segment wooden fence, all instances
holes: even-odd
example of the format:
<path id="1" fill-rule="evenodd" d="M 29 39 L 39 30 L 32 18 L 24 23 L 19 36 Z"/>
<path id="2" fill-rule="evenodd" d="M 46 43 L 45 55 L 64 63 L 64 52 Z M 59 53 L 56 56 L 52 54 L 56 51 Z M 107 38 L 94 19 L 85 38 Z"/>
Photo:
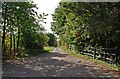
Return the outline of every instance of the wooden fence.
<path id="1" fill-rule="evenodd" d="M 120 55 L 117 49 L 119 49 L 117 47 L 113 48 L 100 48 L 87 46 L 83 47 L 84 46 L 79 46 L 79 51 L 78 52 L 84 55 L 87 55 L 93 57 L 94 59 L 98 59 L 103 60 L 110 63 L 118 65 L 120 65 Z M 70 51 L 71 50 L 75 50 L 75 47 L 71 46 L 69 46 Z"/>

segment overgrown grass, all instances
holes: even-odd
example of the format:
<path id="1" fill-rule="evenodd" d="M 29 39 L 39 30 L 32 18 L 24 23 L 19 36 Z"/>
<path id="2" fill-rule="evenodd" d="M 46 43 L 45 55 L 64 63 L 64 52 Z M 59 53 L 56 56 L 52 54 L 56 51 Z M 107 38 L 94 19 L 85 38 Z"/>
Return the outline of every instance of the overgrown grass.
<path id="1" fill-rule="evenodd" d="M 60 48 L 72 55 L 79 58 L 84 59 L 84 60 L 89 61 L 93 63 L 99 64 L 110 69 L 120 71 L 120 66 L 116 66 L 115 64 L 111 64 L 101 60 L 94 59 L 91 57 L 87 55 L 83 55 L 74 51 L 72 51 L 68 49 L 66 48 L 68 47 L 62 46 Z"/>
<path id="2" fill-rule="evenodd" d="M 29 52 L 29 56 L 37 56 L 45 53 L 49 53 L 55 48 L 50 46 L 45 46 L 43 50 L 37 49 L 30 49 Z"/>
<path id="3" fill-rule="evenodd" d="M 53 51 L 54 47 L 50 46 L 45 46 L 44 49 L 45 50 L 50 52 Z"/>

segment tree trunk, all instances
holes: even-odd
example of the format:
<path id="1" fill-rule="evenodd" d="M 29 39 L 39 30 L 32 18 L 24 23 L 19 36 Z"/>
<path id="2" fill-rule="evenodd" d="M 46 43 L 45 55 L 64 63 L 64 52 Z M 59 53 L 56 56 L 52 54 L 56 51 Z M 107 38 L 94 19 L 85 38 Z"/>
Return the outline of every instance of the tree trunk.
<path id="1" fill-rule="evenodd" d="M 4 53 L 5 51 L 5 34 L 6 26 L 7 14 L 6 16 L 7 10 L 7 3 L 4 3 L 5 6 L 4 9 L 5 10 L 3 14 L 4 14 L 3 21 L 4 19 L 3 26 L 3 30 L 2 43 L 2 48 Z"/>
<path id="2" fill-rule="evenodd" d="M 10 54 L 9 55 L 11 59 L 12 57 L 12 34 L 10 32 Z"/>
<path id="3" fill-rule="evenodd" d="M 4 21 L 3 24 L 4 22 L 3 28 L 3 32 L 2 41 L 3 53 L 5 50 L 5 33 L 6 27 L 6 23 L 7 15 L 6 17 L 7 9 L 7 3 L 3 4 L 5 5 L 4 18 L 3 17 Z"/>
<path id="4" fill-rule="evenodd" d="M 19 45 L 20 33 L 20 28 L 18 26 L 18 35 L 17 46 L 17 52 L 19 52 Z"/>
<path id="5" fill-rule="evenodd" d="M 14 53 L 13 58 L 15 58 L 16 51 L 15 48 L 15 35 L 13 33 L 13 40 L 14 44 L 13 42 L 14 46 Z"/>

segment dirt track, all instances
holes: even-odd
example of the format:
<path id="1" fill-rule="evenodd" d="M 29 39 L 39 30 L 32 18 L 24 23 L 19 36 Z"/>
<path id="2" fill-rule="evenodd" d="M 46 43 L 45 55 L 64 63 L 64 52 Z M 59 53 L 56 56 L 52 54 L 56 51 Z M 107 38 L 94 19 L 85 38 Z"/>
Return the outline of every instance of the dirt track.
<path id="1" fill-rule="evenodd" d="M 14 62 L 10 64 L 10 63 L 3 64 L 3 77 L 118 77 L 118 75 L 111 71 L 106 70 L 102 67 L 100 67 L 87 61 L 81 59 L 70 55 L 66 53 L 62 50 L 58 48 L 55 48 L 53 52 L 52 53 L 48 53 L 35 57 L 26 58 L 22 60 L 17 60 Z"/>

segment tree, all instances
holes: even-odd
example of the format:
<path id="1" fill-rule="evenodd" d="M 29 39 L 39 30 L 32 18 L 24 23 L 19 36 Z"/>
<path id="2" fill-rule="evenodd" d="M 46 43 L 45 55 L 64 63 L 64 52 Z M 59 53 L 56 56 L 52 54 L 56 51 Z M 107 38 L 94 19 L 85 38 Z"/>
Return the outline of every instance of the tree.
<path id="1" fill-rule="evenodd" d="M 37 8 L 36 4 L 33 4 L 33 2 L 21 2 L 23 3 L 17 2 L 4 2 L 3 5 L 2 10 L 3 8 L 3 22 L 2 39 L 3 53 L 3 57 L 8 58 L 13 58 L 18 55 L 23 55 L 27 50 L 32 49 L 38 49 L 43 50 L 43 46 L 44 44 L 42 39 L 46 37 L 41 34 L 44 30 L 44 26 L 43 28 L 40 24 L 40 22 L 44 22 L 45 16 L 47 16 L 48 15 L 43 13 L 43 15 L 38 15 L 36 11 L 37 9 Z M 39 33 L 36 31 L 39 30 Z"/>
<path id="2" fill-rule="evenodd" d="M 79 46 L 96 46 L 96 44 L 99 48 L 101 46 L 104 47 L 113 47 L 120 46 L 116 43 L 120 42 L 118 40 L 120 39 L 118 35 L 120 30 L 119 25 L 118 19 L 119 15 L 119 8 L 118 8 L 120 5 L 119 3 L 100 3 L 83 3 L 73 2 L 75 3 L 69 2 L 63 2 L 65 3 L 60 2 L 59 6 L 55 9 L 55 11 L 53 15 L 53 20 L 54 22 L 52 24 L 52 29 L 59 37 L 61 41 L 61 42 L 65 43 L 62 45 L 68 45 L 66 46 L 73 45 L 77 48 L 78 52 L 80 50 Z M 116 32 L 117 30 L 117 34 Z"/>
<path id="3" fill-rule="evenodd" d="M 48 45 L 51 46 L 57 46 L 57 39 L 54 34 L 50 33 L 47 33 L 48 38 L 49 36 Z"/>

